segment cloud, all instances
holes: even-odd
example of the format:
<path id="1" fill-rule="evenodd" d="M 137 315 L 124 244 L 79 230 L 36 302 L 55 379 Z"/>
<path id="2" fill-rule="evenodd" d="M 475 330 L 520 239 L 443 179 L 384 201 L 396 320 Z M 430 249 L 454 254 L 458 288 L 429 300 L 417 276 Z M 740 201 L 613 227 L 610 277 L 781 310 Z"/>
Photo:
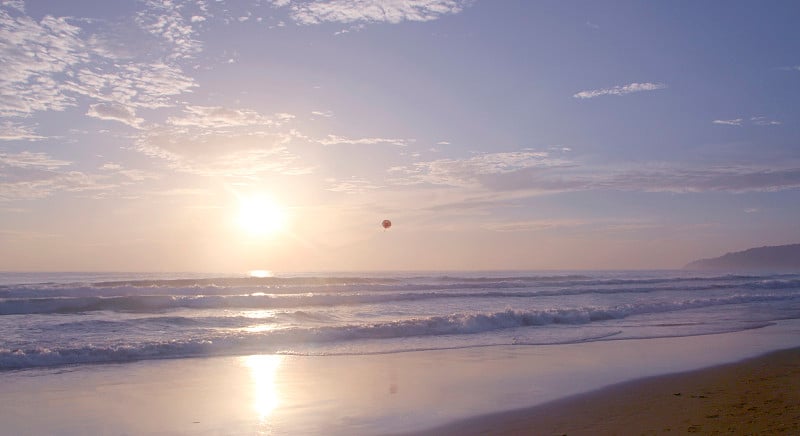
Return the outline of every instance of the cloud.
<path id="1" fill-rule="evenodd" d="M 511 173 L 528 168 L 548 168 L 564 165 L 565 161 L 550 158 L 547 152 L 523 151 L 519 152 L 481 153 L 466 159 L 441 159 L 424 162 L 417 162 L 410 166 L 394 168 L 392 172 L 397 174 L 396 183 L 405 184 L 427 183 L 437 185 L 464 186 L 474 186 L 483 184 L 482 180 L 488 176 Z"/>
<path id="2" fill-rule="evenodd" d="M 157 179 L 160 177 L 155 174 L 146 171 L 135 169 L 126 169 L 120 164 L 108 162 L 97 168 L 103 171 L 120 175 L 129 180 L 132 181 L 138 182 L 150 179 Z M 120 184 L 128 184 L 123 182 Z"/>
<path id="3" fill-rule="evenodd" d="M 585 226 L 590 223 L 586 220 L 574 219 L 541 219 L 539 220 L 516 221 L 488 223 L 483 227 L 489 230 L 501 232 L 536 231 L 564 228 L 572 228 Z"/>
<path id="4" fill-rule="evenodd" d="M 18 168 L 31 168 L 52 170 L 71 165 L 72 162 L 55 159 L 44 153 L 40 153 L 25 151 L 16 154 L 0 153 L 0 169 L 11 167 Z"/>
<path id="5" fill-rule="evenodd" d="M 780 125 L 781 122 L 774 120 L 761 116 L 750 117 L 749 121 L 754 125 L 763 126 L 769 126 Z M 742 126 L 745 121 L 741 118 L 736 118 L 738 119 L 721 120 L 720 119 L 711 121 L 715 124 L 737 126 Z"/>
<path id="6" fill-rule="evenodd" d="M 666 85 L 662 83 L 652 83 L 647 82 L 643 83 L 632 83 L 625 85 L 593 90 L 581 91 L 573 95 L 574 98 L 585 99 L 593 98 L 606 95 L 624 95 L 632 93 L 665 89 Z"/>
<path id="7" fill-rule="evenodd" d="M 43 171 L 27 171 L 20 174 L 0 174 L 0 201 L 5 201 L 46 198 L 59 191 L 76 193 L 91 192 L 99 193 L 118 187 L 112 183 L 103 183 L 100 177 L 76 171 L 63 172 Z"/>
<path id="8" fill-rule="evenodd" d="M 146 9 L 137 14 L 136 21 L 142 28 L 151 34 L 158 37 L 169 46 L 169 52 L 168 59 L 175 60 L 192 58 L 202 50 L 202 45 L 194 36 L 194 29 L 183 17 L 180 12 L 183 7 L 182 3 L 169 0 L 146 0 Z M 194 16 L 190 20 L 191 24 L 199 21 Z"/>
<path id="9" fill-rule="evenodd" d="M 25 12 L 25 9 L 24 0 L 2 0 L 2 2 L 0 2 L 0 5 L 10 8 L 15 9 L 20 12 Z"/>
<path id="10" fill-rule="evenodd" d="M 381 186 L 362 178 L 352 177 L 346 180 L 326 179 L 326 181 L 329 185 L 324 189 L 334 192 L 339 192 L 347 194 L 361 194 L 367 191 L 381 188 Z"/>
<path id="11" fill-rule="evenodd" d="M 353 32 L 357 32 L 363 30 L 366 26 L 362 23 L 358 24 L 355 24 L 351 25 L 347 28 L 334 32 L 334 35 L 337 36 L 344 35 Z"/>
<path id="12" fill-rule="evenodd" d="M 34 141 L 46 138 L 45 137 L 38 135 L 34 132 L 32 127 L 10 121 L 3 121 L 0 125 L 0 140 L 9 141 L 19 140 Z"/>
<path id="13" fill-rule="evenodd" d="M 350 138 L 333 134 L 329 134 L 321 138 L 313 138 L 302 133 L 296 130 L 291 130 L 289 134 L 292 138 L 308 142 L 325 146 L 342 145 L 340 144 L 353 145 L 368 145 L 387 144 L 401 146 L 405 147 L 414 142 L 414 139 L 385 138 L 381 137 Z"/>
<path id="14" fill-rule="evenodd" d="M 141 118 L 136 117 L 135 111 L 131 108 L 117 103 L 97 103 L 90 106 L 89 110 L 86 115 L 92 117 L 104 120 L 112 120 L 120 122 L 139 129 L 144 120 Z"/>
<path id="15" fill-rule="evenodd" d="M 328 110 L 326 111 L 311 111 L 312 115 L 327 118 L 332 118 L 334 115 L 332 111 Z"/>
<path id="16" fill-rule="evenodd" d="M 679 163 L 638 165 L 633 169 L 616 166 L 591 166 L 568 160 L 554 158 L 547 153 L 530 151 L 507 153 L 487 153 L 461 159 L 441 159 L 393 168 L 389 172 L 396 176 L 388 181 L 394 185 L 427 184 L 471 189 L 475 192 L 493 193 L 508 192 L 526 192 L 530 195 L 564 192 L 602 190 L 641 192 L 671 192 L 675 193 L 724 192 L 732 193 L 781 191 L 800 188 L 800 168 L 789 166 L 782 168 L 759 166 L 719 166 L 705 167 L 691 166 Z"/>
<path id="17" fill-rule="evenodd" d="M 105 163 L 98 168 L 102 173 L 93 174 L 70 169 L 72 162 L 56 159 L 45 153 L 24 151 L 19 153 L 0 153 L 0 201 L 26 200 L 47 198 L 59 192 L 76 193 L 80 195 L 89 195 L 93 198 L 103 198 L 123 187 L 137 184 L 145 180 L 159 178 L 155 174 L 136 169 L 126 169 L 115 163 Z"/>
<path id="18" fill-rule="evenodd" d="M 144 130 L 136 141 L 136 150 L 150 157 L 166 161 L 172 170 L 204 176 L 250 178 L 266 173 L 292 175 L 310 173 L 312 169 L 299 163 L 299 158 L 287 149 L 286 144 L 296 137 L 292 134 L 279 131 L 275 129 L 294 117 L 288 114 L 279 114 L 269 117 L 254 111 L 219 107 L 187 106 L 182 117 L 169 117 L 167 125 L 153 126 Z"/>
<path id="19" fill-rule="evenodd" d="M 116 173 L 134 182 L 140 182 L 146 180 L 153 179 L 157 179 L 161 177 L 153 173 L 142 170 L 134 169 L 118 169 Z M 123 182 L 122 184 L 128 184 Z"/>
<path id="20" fill-rule="evenodd" d="M 156 125 L 145 130 L 136 141 L 136 150 L 150 157 L 166 161 L 169 167 L 176 171 L 204 176 L 244 178 L 253 178 L 265 173 L 292 175 L 311 173 L 312 168 L 300 164 L 298 158 L 285 147 L 292 139 L 303 136 L 283 132 L 277 129 L 294 119 L 293 114 L 279 113 L 268 116 L 252 110 L 229 108 L 218 106 L 198 106 L 188 105 L 180 116 L 169 117 L 165 125 Z"/>
<path id="21" fill-rule="evenodd" d="M 407 146 L 414 139 L 400 139 L 392 138 L 370 137 L 354 139 L 331 134 L 325 136 L 327 137 L 316 139 L 312 139 L 309 141 L 318 143 L 326 146 L 343 144 L 358 145 L 365 145 L 388 144 L 402 146 Z"/>
<path id="22" fill-rule="evenodd" d="M 282 123 L 290 121 L 295 118 L 295 116 L 291 114 L 287 113 L 276 113 L 274 117 Z"/>
<path id="23" fill-rule="evenodd" d="M 290 15 L 298 23 L 308 25 L 328 22 L 339 23 L 398 23 L 406 21 L 415 21 L 420 22 L 436 20 L 445 15 L 459 13 L 471 2 L 466 0 L 348 0 L 304 1 L 273 0 L 272 4 L 277 7 L 291 7 Z"/>
<path id="24" fill-rule="evenodd" d="M 734 193 L 753 192 L 770 192 L 800 188 L 800 168 L 787 168 L 781 169 L 750 167 L 742 167 L 722 167 L 679 171 L 675 169 L 671 170 L 672 174 L 656 173 L 647 176 L 654 178 L 657 183 L 650 183 L 644 186 L 646 190 L 655 191 L 686 192 L 730 192 Z M 628 177 L 635 180 L 640 177 Z"/>
<path id="25" fill-rule="evenodd" d="M 774 120 L 767 119 L 766 117 L 761 116 L 757 116 L 755 117 L 751 117 L 751 122 L 756 125 L 763 126 L 779 125 L 782 123 L 781 122 Z"/>
<path id="26" fill-rule="evenodd" d="M 180 117 L 171 117 L 166 121 L 170 124 L 176 126 L 188 126 L 213 129 L 232 127 L 259 126 L 266 126 L 279 125 L 295 117 L 285 114 L 278 114 L 271 118 L 252 110 L 240 109 L 233 109 L 221 107 L 195 106 L 186 106 L 184 109 L 184 116 Z"/>
<path id="27" fill-rule="evenodd" d="M 99 169 L 109 171 L 113 171 L 117 170 L 122 169 L 122 166 L 118 164 L 114 163 L 106 163 L 99 167 Z"/>
<path id="28" fill-rule="evenodd" d="M 59 191 L 74 192 L 84 192 L 89 191 L 100 192 L 115 188 L 116 184 L 104 182 L 105 177 L 87 174 L 76 171 L 65 171 L 66 167 L 71 166 L 71 162 L 55 159 L 44 153 L 25 152 L 14 154 L 0 153 L 0 201 L 46 198 Z"/>
<path id="29" fill-rule="evenodd" d="M 26 116 L 39 111 L 61 111 L 78 104 L 78 97 L 85 97 L 100 103 L 115 103 L 132 107 L 158 108 L 175 105 L 173 97 L 190 91 L 197 84 L 173 61 L 186 58 L 199 50 L 190 37 L 191 31 L 177 21 L 174 12 L 165 11 L 171 3 L 146 2 L 147 9 L 140 13 L 138 20 L 143 29 L 130 29 L 123 31 L 126 23 L 100 23 L 80 28 L 89 21 L 46 15 L 38 21 L 17 11 L 0 9 L 0 56 L 3 60 L 3 73 L 0 77 L 0 116 Z M 149 48 L 138 54 L 130 52 L 130 44 L 122 44 L 114 34 L 130 32 Z M 148 35 L 167 42 L 163 48 L 146 40 Z M 153 14 L 160 11 L 164 14 Z"/>
<path id="30" fill-rule="evenodd" d="M 74 75 L 74 79 L 67 80 L 64 85 L 64 89 L 104 102 L 115 103 L 132 107 L 154 109 L 175 106 L 173 97 L 189 92 L 197 86 L 193 79 L 184 75 L 179 67 L 161 62 L 147 64 L 139 64 L 133 63 L 117 66 L 115 71 L 111 73 L 101 73 L 89 68 L 82 68 Z"/>
<path id="31" fill-rule="evenodd" d="M 581 168 L 574 173 L 566 172 L 559 174 L 555 172 L 531 171 L 514 173 L 507 177 L 498 177 L 484 182 L 487 188 L 497 190 L 525 189 L 540 192 L 552 192 L 606 190 L 641 192 L 662 192 L 685 193 L 720 192 L 736 193 L 753 192 L 769 192 L 800 188 L 800 168 L 772 169 L 753 167 L 724 167 L 688 168 L 676 164 L 631 170 L 609 170 Z"/>
<path id="32" fill-rule="evenodd" d="M 712 123 L 717 124 L 724 125 L 741 126 L 743 121 L 743 119 L 739 118 L 736 119 L 722 120 L 721 119 L 713 120 Z"/>
<path id="33" fill-rule="evenodd" d="M 79 36 L 80 28 L 68 23 L 66 19 L 45 16 L 39 23 L 26 16 L 13 16 L 0 8 L 0 57 L 3 61 L 3 72 L 0 76 L 0 116 L 23 116 L 35 111 L 44 110 L 62 110 L 75 103 L 74 98 L 64 93 L 55 77 L 74 66 L 88 61 L 89 57 Z"/>
<path id="34" fill-rule="evenodd" d="M 614 171 L 583 179 L 571 190 L 605 190 L 688 193 L 717 192 L 739 193 L 750 192 L 772 192 L 800 188 L 800 168 L 771 169 L 754 166 L 727 167 L 687 168 L 675 164 L 628 171 Z"/>

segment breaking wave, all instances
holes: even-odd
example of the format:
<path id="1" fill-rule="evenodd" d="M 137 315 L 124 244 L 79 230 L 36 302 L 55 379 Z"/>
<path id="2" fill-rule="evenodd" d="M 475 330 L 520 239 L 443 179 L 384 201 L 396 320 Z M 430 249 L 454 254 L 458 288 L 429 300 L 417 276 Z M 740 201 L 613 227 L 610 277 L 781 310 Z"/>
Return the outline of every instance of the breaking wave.
<path id="1" fill-rule="evenodd" d="M 210 329 L 205 336 L 134 343 L 85 344 L 7 348 L 0 348 L 0 370 L 71 364 L 123 362 L 139 360 L 234 354 L 253 352 L 262 353 L 291 352 L 297 346 L 323 345 L 363 340 L 390 340 L 444 336 L 472 335 L 528 327 L 534 328 L 560 324 L 567 325 L 581 325 L 621 319 L 637 315 L 671 312 L 725 305 L 792 300 L 800 300 L 800 295 L 732 295 L 726 297 L 690 299 L 685 301 L 627 304 L 605 307 L 522 311 L 509 309 L 504 311 L 487 313 L 459 313 L 442 316 L 420 317 L 394 321 L 310 327 L 294 327 L 270 329 L 256 333 L 247 333 L 240 329 Z M 151 317 L 144 320 L 165 324 L 207 324 L 222 328 L 222 324 L 213 320 L 196 319 L 188 320 L 178 317 Z M 115 323 L 133 322 L 141 324 L 142 320 L 122 321 L 85 321 L 81 328 L 107 328 Z M 234 317 L 226 321 L 228 328 L 247 324 L 251 320 L 241 317 Z M 300 311 L 288 314 L 293 317 L 316 316 Z M 603 335 L 591 340 L 602 340 L 610 335 Z M 62 327 L 76 327 L 61 323 Z"/>

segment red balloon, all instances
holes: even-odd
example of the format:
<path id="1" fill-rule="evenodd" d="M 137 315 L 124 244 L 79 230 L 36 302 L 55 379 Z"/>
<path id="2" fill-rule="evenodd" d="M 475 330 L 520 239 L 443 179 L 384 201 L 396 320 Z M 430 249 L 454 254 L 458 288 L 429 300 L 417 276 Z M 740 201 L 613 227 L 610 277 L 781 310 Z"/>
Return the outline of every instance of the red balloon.
<path id="1" fill-rule="evenodd" d="M 392 225 L 391 221 L 387 219 L 382 221 L 381 226 L 385 229 L 387 229 L 391 227 Z"/>

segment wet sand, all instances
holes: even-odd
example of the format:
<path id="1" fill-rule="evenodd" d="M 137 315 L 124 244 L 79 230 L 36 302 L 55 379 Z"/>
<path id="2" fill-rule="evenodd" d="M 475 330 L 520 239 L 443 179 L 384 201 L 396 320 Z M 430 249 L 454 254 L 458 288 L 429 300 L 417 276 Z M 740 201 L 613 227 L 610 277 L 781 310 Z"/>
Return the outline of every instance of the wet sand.
<path id="1" fill-rule="evenodd" d="M 759 329 L 705 336 L 605 341 L 546 346 L 505 346 L 425 351 L 391 354 L 323 356 L 254 355 L 139 361 L 120 364 L 83 365 L 0 372 L 0 434 L 27 435 L 221 435 L 369 435 L 417 432 L 442 426 L 428 434 L 654 434 L 719 433 L 750 434 L 799 434 L 800 320 L 789 320 Z M 783 349 L 792 349 L 742 364 L 715 366 Z"/>
<path id="2" fill-rule="evenodd" d="M 421 434 L 496 435 L 530 434 L 535 435 L 628 435 L 676 434 L 800 435 L 800 348 L 775 352 L 741 362 L 683 373 L 648 378 L 625 383 L 531 408 L 468 419 L 427 431 Z"/>

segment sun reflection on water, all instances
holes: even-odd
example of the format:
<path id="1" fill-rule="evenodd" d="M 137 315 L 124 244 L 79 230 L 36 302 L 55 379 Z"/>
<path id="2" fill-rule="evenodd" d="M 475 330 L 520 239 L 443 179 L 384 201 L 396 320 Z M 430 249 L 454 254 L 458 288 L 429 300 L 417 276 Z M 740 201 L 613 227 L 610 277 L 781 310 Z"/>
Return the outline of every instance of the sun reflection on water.
<path id="1" fill-rule="evenodd" d="M 274 273 L 272 271 L 268 270 L 250 270 L 249 273 L 250 277 L 257 278 L 269 278 L 274 277 Z"/>
<path id="2" fill-rule="evenodd" d="M 284 356 L 274 355 L 250 355 L 242 358 L 245 364 L 250 370 L 252 380 L 253 380 L 254 397 L 253 407 L 262 422 L 266 420 L 279 404 L 279 394 L 276 384 L 276 374 Z"/>
<path id="3" fill-rule="evenodd" d="M 241 331 L 249 333 L 258 333 L 271 331 L 276 329 L 274 325 L 266 324 L 262 324 L 258 325 L 255 325 L 242 328 Z"/>

